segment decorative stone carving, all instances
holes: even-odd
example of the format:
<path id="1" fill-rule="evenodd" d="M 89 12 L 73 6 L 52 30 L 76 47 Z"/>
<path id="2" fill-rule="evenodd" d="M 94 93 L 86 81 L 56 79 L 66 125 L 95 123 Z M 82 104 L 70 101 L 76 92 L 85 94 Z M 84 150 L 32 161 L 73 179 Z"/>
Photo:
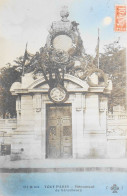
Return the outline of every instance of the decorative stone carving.
<path id="1" fill-rule="evenodd" d="M 78 24 L 78 23 L 74 22 L 76 21 L 71 22 L 66 18 L 70 15 L 69 14 L 67 7 L 64 7 L 60 13 L 61 17 L 62 17 L 61 21 L 53 22 L 50 29 L 49 33 L 50 33 L 48 37 L 46 47 L 49 49 L 47 50 L 52 50 L 57 49 L 66 51 L 71 56 L 76 55 L 77 51 L 81 50 L 80 51 L 80 55 L 83 48 L 83 46 L 81 38 L 79 34 L 79 32 L 77 28 Z"/>
<path id="2" fill-rule="evenodd" d="M 52 102 L 57 103 L 65 102 L 67 100 L 68 96 L 67 90 L 63 87 L 62 86 L 58 86 L 54 88 L 51 88 L 49 91 L 49 97 Z"/>
<path id="3" fill-rule="evenodd" d="M 68 53 L 62 50 L 54 50 L 52 53 L 51 57 L 50 55 L 50 60 L 53 61 L 57 66 L 58 64 L 59 69 L 61 66 L 62 63 L 62 66 L 68 63 L 69 61 L 69 57 Z"/>
<path id="4" fill-rule="evenodd" d="M 97 68 L 93 69 L 92 69 L 87 76 L 87 83 L 92 87 L 100 87 L 101 86 L 102 87 L 106 87 L 107 85 L 107 77 L 105 73 L 101 70 Z"/>
<path id="5" fill-rule="evenodd" d="M 55 86 L 58 82 L 57 78 L 53 78 L 53 74 L 57 75 L 59 71 L 59 76 L 61 75 L 60 81 L 61 79 L 60 85 L 64 85 L 63 81 L 64 79 L 64 73 L 69 73 L 67 74 L 73 75 L 81 79 L 82 80 L 86 80 L 90 87 L 108 87 L 112 84 L 108 85 L 109 81 L 107 83 L 107 77 L 102 70 L 96 68 L 91 59 L 87 60 L 88 56 L 88 55 L 85 54 L 83 44 L 78 28 L 77 29 L 78 24 L 74 21 L 69 21 L 68 18 L 69 14 L 68 9 L 65 5 L 60 13 L 61 17 L 61 21 L 57 21 L 53 22 L 50 29 L 49 34 L 45 47 L 41 48 L 40 51 L 35 54 L 31 60 L 30 64 L 29 68 L 30 67 L 28 71 L 33 71 L 34 75 L 34 78 L 36 78 L 36 74 L 43 74 L 47 83 L 51 87 Z M 77 64 L 78 61 L 78 66 Z"/>
<path id="6" fill-rule="evenodd" d="M 64 79 L 65 73 L 76 76 L 76 77 L 81 79 L 82 80 L 86 80 L 89 86 L 91 87 L 89 91 L 91 92 L 98 92 L 98 87 L 102 87 L 104 88 L 108 85 L 107 82 L 107 77 L 102 70 L 96 68 L 94 64 L 92 62 L 88 64 L 86 62 L 86 58 L 83 45 L 79 31 L 77 27 L 78 25 L 79 24 L 74 21 L 72 21 L 72 22 L 68 20 L 69 13 L 67 7 L 64 7 L 60 13 L 61 17 L 62 17 L 61 21 L 57 21 L 53 22 L 50 29 L 49 34 L 45 47 L 40 49 L 40 52 L 36 53 L 32 61 L 33 61 L 34 74 L 43 73 L 46 82 L 49 86 L 50 90 L 49 92 L 49 96 L 50 100 L 54 102 L 52 98 L 52 93 L 51 92 L 55 92 L 58 86 L 60 86 L 64 87 Z M 61 102 L 61 100 L 65 101 L 66 100 L 68 96 L 64 96 L 66 97 L 59 100 Z M 94 87 L 97 87 L 97 91 L 96 90 Z M 55 91 L 53 90 L 50 89 L 55 89 Z M 101 89 L 102 91 L 105 89 Z M 102 107 L 101 105 L 100 108 Z"/>
<path id="7" fill-rule="evenodd" d="M 61 9 L 60 16 L 63 18 L 61 20 L 64 22 L 68 22 L 69 20 L 67 18 L 69 15 L 68 7 L 67 6 L 63 6 L 62 11 Z"/>
<path id="8" fill-rule="evenodd" d="M 78 38 L 76 34 L 71 30 L 67 31 L 69 30 L 64 29 L 64 30 L 58 32 L 54 31 L 52 33 L 47 41 L 47 47 L 50 49 L 61 49 L 67 52 L 68 52 L 68 54 L 72 56 L 73 55 L 75 54 L 77 45 L 78 45 Z M 63 47 L 62 43 L 66 42 L 64 43 L 66 43 L 66 47 Z"/>

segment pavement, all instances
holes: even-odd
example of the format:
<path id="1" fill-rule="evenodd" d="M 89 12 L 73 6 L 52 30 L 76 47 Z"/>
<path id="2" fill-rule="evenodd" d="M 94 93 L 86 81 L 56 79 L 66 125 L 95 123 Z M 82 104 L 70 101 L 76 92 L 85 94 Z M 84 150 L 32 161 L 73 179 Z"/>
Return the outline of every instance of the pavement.
<path id="1" fill-rule="evenodd" d="M 29 173 L 29 169 L 31 171 L 32 169 L 36 171 L 43 171 L 41 172 L 48 171 L 66 171 L 83 171 L 87 170 L 92 171 L 96 170 L 97 171 L 101 170 L 101 171 L 105 170 L 110 172 L 111 171 L 127 171 L 127 159 L 47 159 L 43 160 L 39 159 L 27 160 L 20 160 L 12 161 L 10 160 L 10 156 L 0 156 L 0 170 L 1 172 L 5 172 L 9 170 L 25 171 L 25 168 Z"/>

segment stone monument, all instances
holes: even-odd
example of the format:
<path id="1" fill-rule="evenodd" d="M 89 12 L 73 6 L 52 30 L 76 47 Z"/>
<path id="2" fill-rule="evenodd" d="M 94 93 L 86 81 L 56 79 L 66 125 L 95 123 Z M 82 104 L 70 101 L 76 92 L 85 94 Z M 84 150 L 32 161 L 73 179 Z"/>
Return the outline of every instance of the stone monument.
<path id="1" fill-rule="evenodd" d="M 45 46 L 33 56 L 29 66 L 24 67 L 25 74 L 21 77 L 21 82 L 15 82 L 12 86 L 10 90 L 12 94 L 17 97 L 16 103 L 17 117 L 17 130 L 14 131 L 12 138 L 12 153 L 21 152 L 21 159 L 63 159 L 70 158 L 74 159 L 81 158 L 105 158 L 107 151 L 106 120 L 108 97 L 112 89 L 112 84 L 107 75 L 101 70 L 96 67 L 93 63 L 87 59 L 78 27 L 78 22 L 68 20 L 69 12 L 65 6 L 60 13 L 61 19 L 62 20 L 53 22 L 50 29 Z"/>

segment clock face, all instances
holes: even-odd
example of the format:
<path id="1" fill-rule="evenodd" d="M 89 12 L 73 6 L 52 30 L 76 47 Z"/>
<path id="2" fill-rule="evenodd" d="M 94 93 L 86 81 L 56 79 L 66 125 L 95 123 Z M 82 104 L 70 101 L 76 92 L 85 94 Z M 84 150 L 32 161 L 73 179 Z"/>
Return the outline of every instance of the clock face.
<path id="1" fill-rule="evenodd" d="M 57 87 L 50 89 L 49 92 L 49 97 L 51 100 L 52 101 L 56 103 L 64 102 L 67 98 L 67 93 L 65 88 Z"/>
<path id="2" fill-rule="evenodd" d="M 53 47 L 58 50 L 62 50 L 68 52 L 66 51 L 70 51 L 68 50 L 72 48 L 72 39 L 67 35 L 60 35 L 56 36 L 53 40 Z"/>

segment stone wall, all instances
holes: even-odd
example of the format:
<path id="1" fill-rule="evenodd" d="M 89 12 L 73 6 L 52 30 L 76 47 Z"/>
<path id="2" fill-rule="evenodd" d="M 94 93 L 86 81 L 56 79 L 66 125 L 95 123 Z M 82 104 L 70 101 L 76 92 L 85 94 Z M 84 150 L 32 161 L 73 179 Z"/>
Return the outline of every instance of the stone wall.
<path id="1" fill-rule="evenodd" d="M 14 132 L 17 128 L 17 119 L 0 119 L 0 144 L 5 142 L 6 144 L 10 144 L 11 142 L 11 138 Z"/>
<path id="2" fill-rule="evenodd" d="M 125 114 L 120 115 L 115 115 L 109 114 L 107 117 L 107 158 L 123 158 L 127 157 L 127 115 Z M 33 124 L 33 120 L 31 119 L 34 114 L 31 111 L 31 101 L 30 103 L 31 98 L 29 96 L 28 103 L 29 101 L 28 107 L 29 105 L 29 112 L 26 117 L 27 118 L 22 117 L 22 122 L 26 122 L 24 126 L 20 125 L 25 128 L 23 130 L 28 132 L 28 128 L 26 131 L 27 125 L 31 124 L 31 131 L 30 129 L 31 134 L 29 133 L 30 134 L 24 133 L 26 134 L 21 133 L 20 126 L 17 130 L 17 123 L 16 119 L 0 119 L 0 143 L 11 144 L 12 144 L 12 137 L 13 138 L 17 137 L 18 147 L 19 149 L 19 143 L 24 149 L 29 150 L 27 146 L 27 143 L 31 141 L 31 146 L 35 145 L 35 140 L 34 143 L 32 137 L 36 137 L 36 139 L 39 138 L 40 132 L 38 131 L 37 135 L 34 134 L 32 130 L 33 130 L 34 125 Z M 80 109 L 77 109 L 79 120 L 77 121 L 80 125 L 81 120 L 82 112 Z M 87 134 L 85 134 L 86 140 L 86 144 L 85 149 L 90 143 L 89 137 L 86 138 Z M 96 144 L 94 143 L 100 150 L 101 148 L 101 142 L 96 142 Z M 40 142 L 36 142 L 37 147 L 38 149 L 40 148 L 41 150 L 41 146 Z M 96 135 L 93 135 L 93 137 L 91 141 L 92 143 L 92 140 L 97 140 Z M 91 156 L 94 155 L 94 150 L 92 153 L 92 144 L 91 146 Z M 79 148 L 84 148 L 84 144 L 80 144 Z M 24 103 L 22 99 L 23 106 L 26 107 L 26 102 Z M 102 155 L 104 154 L 103 150 L 105 149 L 103 149 L 100 151 L 100 155 L 102 150 Z M 40 113 L 39 112 L 35 111 L 38 115 L 39 117 Z M 37 125 L 38 123 L 38 118 L 36 121 Z M 19 135 L 18 131 L 20 132 L 20 136 L 17 135 Z M 12 145 L 12 149 L 14 150 L 13 145 Z M 80 135 L 80 132 L 78 137 L 82 136 Z M 4 138 L 3 135 L 3 131 L 4 133 Z M 78 114 L 81 113 L 81 115 Z"/>
<path id="3" fill-rule="evenodd" d="M 126 113 L 124 114 L 109 114 L 107 117 L 107 156 L 110 158 L 123 158 L 127 157 L 127 115 Z"/>

